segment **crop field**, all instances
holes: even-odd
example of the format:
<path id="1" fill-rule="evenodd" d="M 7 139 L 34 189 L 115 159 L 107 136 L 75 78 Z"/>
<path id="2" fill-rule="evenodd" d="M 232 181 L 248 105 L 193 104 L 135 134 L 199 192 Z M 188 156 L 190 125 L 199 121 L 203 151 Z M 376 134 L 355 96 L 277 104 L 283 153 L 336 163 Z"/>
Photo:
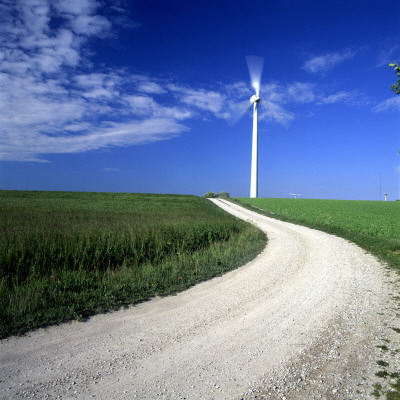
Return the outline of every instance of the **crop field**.
<path id="1" fill-rule="evenodd" d="M 300 199 L 252 198 L 236 198 L 233 200 L 240 204 L 255 207 L 254 210 L 272 217 L 332 233 L 352 241 L 381 258 L 389 264 L 400 270 L 400 202 L 366 201 L 326 200 Z"/>
<path id="2" fill-rule="evenodd" d="M 0 191 L 0 331 L 0 337 L 24 332 L 30 329 L 73 319 L 80 319 L 96 313 L 114 309 L 145 300 L 153 296 L 170 294 L 239 266 L 251 259 L 262 250 L 266 242 L 265 235 L 252 226 L 229 215 L 207 200 L 195 196 L 105 193 Z"/>

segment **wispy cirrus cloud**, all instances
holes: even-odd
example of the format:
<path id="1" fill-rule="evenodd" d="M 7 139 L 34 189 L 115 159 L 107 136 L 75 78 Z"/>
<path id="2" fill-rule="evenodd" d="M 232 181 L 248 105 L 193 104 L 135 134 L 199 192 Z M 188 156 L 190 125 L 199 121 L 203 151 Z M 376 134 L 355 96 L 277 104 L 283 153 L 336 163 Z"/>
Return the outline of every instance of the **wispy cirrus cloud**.
<path id="1" fill-rule="evenodd" d="M 388 67 L 388 64 L 396 60 L 400 57 L 400 35 L 393 37 L 389 37 L 384 40 L 380 45 L 380 49 L 377 58 L 377 67 Z"/>
<path id="2" fill-rule="evenodd" d="M 314 91 L 314 84 L 298 82 L 294 82 L 290 84 L 286 87 L 288 101 L 296 103 L 302 103 L 300 104 L 310 103 L 314 102 L 317 96 Z"/>
<path id="3" fill-rule="evenodd" d="M 284 108 L 279 104 L 268 101 L 264 101 L 263 107 L 260 110 L 260 120 L 266 120 L 275 122 L 283 126 L 288 126 L 289 123 L 295 119 L 295 114 L 292 112 Z"/>
<path id="4" fill-rule="evenodd" d="M 339 91 L 339 92 L 329 95 L 321 99 L 318 104 L 333 104 L 341 102 L 348 101 L 349 98 L 353 97 L 350 93 L 343 91 Z"/>
<path id="5" fill-rule="evenodd" d="M 150 94 L 164 94 L 168 92 L 159 84 L 152 81 L 143 81 L 138 84 L 138 90 L 145 93 Z"/>
<path id="6" fill-rule="evenodd" d="M 193 116 L 196 103 L 199 108 L 215 110 L 216 105 L 207 101 L 207 92 L 200 90 L 192 90 L 183 95 L 184 105 L 179 101 L 163 105 L 153 97 L 168 93 L 166 83 L 137 74 L 131 74 L 125 70 L 112 68 L 99 70 L 91 66 L 86 49 L 92 38 L 113 36 L 113 22 L 123 10 L 113 6 L 113 14 L 106 17 L 98 14 L 103 2 L 95 0 L 71 0 L 67 2 L 59 0 L 5 0 L 0 5 L 0 88 L 0 160 L 45 161 L 45 154 L 58 153 L 77 153 L 110 147 L 149 143 L 174 137 L 189 129 L 180 122 Z M 125 25 L 129 24 L 128 18 L 124 17 Z"/>
<path id="7" fill-rule="evenodd" d="M 323 105 L 336 104 L 341 103 L 350 106 L 365 106 L 370 104 L 370 100 L 364 93 L 359 90 L 351 90 L 349 91 L 340 91 L 330 94 L 323 96 L 318 100 L 317 105 Z"/>
<path id="8" fill-rule="evenodd" d="M 262 86 L 261 90 L 262 98 L 274 103 L 283 104 L 305 104 L 314 102 L 318 97 L 315 91 L 315 84 L 308 82 L 301 82 L 296 81 L 292 82 L 289 82 L 285 84 L 280 84 L 276 82 L 268 83 Z"/>
<path id="9" fill-rule="evenodd" d="M 155 117 L 168 118 L 168 117 L 172 118 L 176 120 L 182 120 L 187 119 L 193 117 L 193 111 L 189 109 L 175 106 L 170 107 L 164 106 L 155 101 L 154 99 L 145 93 L 144 94 L 140 93 L 141 94 L 125 95 L 121 96 L 121 100 L 129 104 L 134 114 L 138 116 Z"/>
<path id="10" fill-rule="evenodd" d="M 396 96 L 383 101 L 374 106 L 372 110 L 375 112 L 391 111 L 400 112 L 400 97 Z"/>
<path id="11" fill-rule="evenodd" d="M 186 104 L 197 108 L 205 111 L 209 111 L 215 114 L 219 113 L 221 111 L 223 104 L 225 100 L 225 96 L 219 92 L 202 89 L 194 89 L 174 84 L 167 85 L 168 89 L 176 94 L 180 102 L 182 102 Z"/>
<path id="12" fill-rule="evenodd" d="M 133 121 L 122 123 L 118 123 L 107 121 L 100 125 L 89 125 L 87 130 L 77 135 L 64 135 L 44 134 L 41 132 L 23 132 L 19 135 L 17 141 L 7 135 L 0 137 L 0 148 L 6 147 L 8 151 L 2 155 L 2 160 L 26 161 L 31 161 L 42 162 L 47 160 L 37 157 L 42 154 L 61 154 L 78 153 L 106 148 L 149 143 L 156 141 L 165 140 L 176 136 L 183 131 L 187 130 L 186 127 L 168 118 L 154 118 L 141 121 Z"/>
<path id="13" fill-rule="evenodd" d="M 341 52 L 330 52 L 322 55 L 316 56 L 312 58 L 305 62 L 302 68 L 306 71 L 313 74 L 320 73 L 324 73 L 332 69 L 341 63 L 351 59 L 355 56 L 357 52 L 350 49 L 346 49 Z"/>

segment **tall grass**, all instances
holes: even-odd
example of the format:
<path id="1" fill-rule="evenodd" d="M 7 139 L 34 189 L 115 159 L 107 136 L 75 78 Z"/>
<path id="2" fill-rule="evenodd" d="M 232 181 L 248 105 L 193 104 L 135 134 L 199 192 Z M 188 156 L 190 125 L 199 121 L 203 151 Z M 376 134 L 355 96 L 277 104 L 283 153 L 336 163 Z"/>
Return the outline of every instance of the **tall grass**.
<path id="1" fill-rule="evenodd" d="M 0 191 L 0 321 L 0 337 L 23 332 L 30 329 L 67 320 L 86 317 L 95 313 L 114 309 L 148 299 L 153 296 L 170 294 L 234 268 L 249 260 L 259 252 L 265 244 L 265 236 L 255 228 L 227 214 L 207 200 L 192 196 L 101 193 Z"/>

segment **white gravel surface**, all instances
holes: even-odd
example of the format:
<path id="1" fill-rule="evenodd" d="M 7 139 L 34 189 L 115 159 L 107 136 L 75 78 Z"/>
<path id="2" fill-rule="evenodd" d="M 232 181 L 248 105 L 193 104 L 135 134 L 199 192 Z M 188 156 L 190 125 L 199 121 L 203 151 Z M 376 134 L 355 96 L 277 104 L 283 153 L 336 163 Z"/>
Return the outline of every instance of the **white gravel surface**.
<path id="1" fill-rule="evenodd" d="M 239 217 L 257 224 L 268 236 L 268 246 L 255 260 L 236 270 L 198 285 L 175 296 L 154 299 L 128 309 L 93 317 L 88 322 L 74 322 L 36 331 L 21 337 L 11 337 L 0 342 L 0 399 L 36 398 L 161 399 L 356 399 L 372 398 L 372 384 L 378 382 L 388 388 L 391 379 L 379 379 L 374 374 L 381 369 L 376 362 L 383 359 L 389 363 L 388 371 L 399 369 L 400 335 L 390 327 L 399 327 L 399 309 L 393 298 L 398 290 L 398 277 L 389 271 L 373 257 L 353 244 L 322 232 L 264 217 L 222 200 L 214 200 L 216 204 Z M 378 345 L 386 345 L 390 351 L 382 351 Z"/>

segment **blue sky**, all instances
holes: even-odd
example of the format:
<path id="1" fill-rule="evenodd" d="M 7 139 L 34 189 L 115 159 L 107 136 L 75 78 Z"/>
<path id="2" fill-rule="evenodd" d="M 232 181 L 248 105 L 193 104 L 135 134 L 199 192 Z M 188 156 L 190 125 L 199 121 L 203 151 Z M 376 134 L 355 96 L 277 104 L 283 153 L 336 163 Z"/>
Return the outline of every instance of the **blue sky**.
<path id="1" fill-rule="evenodd" d="M 232 127 L 227 122 L 253 93 L 246 62 L 247 54 L 264 58 L 259 115 L 259 197 L 288 197 L 293 191 L 307 198 L 355 199 L 376 200 L 388 193 L 391 200 L 400 198 L 400 97 L 389 89 L 398 78 L 387 63 L 400 59 L 400 6 L 396 0 L 324 0 L 214 1 L 24 0 L 0 0 L 0 189 L 98 191 L 203 194 L 207 191 L 227 191 L 236 196 L 249 196 L 251 155 L 252 115 L 250 111 Z"/>

